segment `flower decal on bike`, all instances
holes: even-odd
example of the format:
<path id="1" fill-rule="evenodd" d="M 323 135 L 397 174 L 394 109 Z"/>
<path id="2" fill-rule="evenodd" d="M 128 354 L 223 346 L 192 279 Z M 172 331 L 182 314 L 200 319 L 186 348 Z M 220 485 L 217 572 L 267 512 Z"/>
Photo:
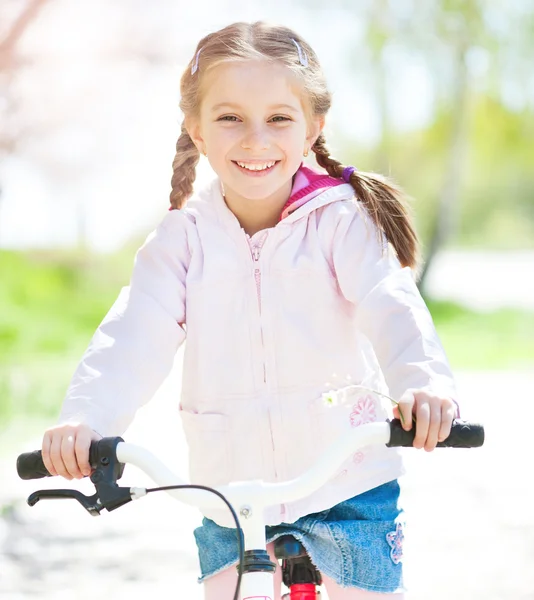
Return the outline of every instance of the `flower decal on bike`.
<path id="1" fill-rule="evenodd" d="M 404 534 L 403 527 L 402 523 L 397 523 L 395 531 L 387 533 L 386 538 L 387 542 L 390 547 L 390 557 L 392 561 L 395 565 L 399 564 L 402 560 L 403 556 L 403 548 Z"/>
<path id="2" fill-rule="evenodd" d="M 361 396 L 353 406 L 350 415 L 351 426 L 356 427 L 368 423 L 376 421 L 377 417 L 375 402 L 371 395 L 367 395 L 365 396 Z"/>
<path id="3" fill-rule="evenodd" d="M 353 455 L 352 460 L 354 464 L 358 464 L 362 463 L 365 457 L 364 453 L 360 451 L 358 451 Z"/>

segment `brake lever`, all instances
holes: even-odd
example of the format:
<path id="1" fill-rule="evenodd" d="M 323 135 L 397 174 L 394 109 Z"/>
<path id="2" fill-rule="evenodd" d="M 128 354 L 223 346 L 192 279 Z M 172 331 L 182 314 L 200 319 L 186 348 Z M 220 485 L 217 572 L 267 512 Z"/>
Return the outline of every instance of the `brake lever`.
<path id="1" fill-rule="evenodd" d="M 93 516 L 98 516 L 103 507 L 97 493 L 91 496 L 87 496 L 80 492 L 80 491 L 68 489 L 55 489 L 51 490 L 39 490 L 33 493 L 28 497 L 27 502 L 29 506 L 34 506 L 39 501 L 45 499 L 68 499 L 72 498 L 78 500 L 83 507 Z"/>
<path id="2" fill-rule="evenodd" d="M 30 506 L 34 506 L 41 499 L 67 499 L 72 498 L 76 500 L 93 516 L 99 516 L 101 511 L 105 508 L 109 513 L 132 500 L 130 487 L 122 487 L 117 485 L 117 480 L 121 478 L 124 470 L 124 464 L 119 462 L 116 457 L 116 448 L 117 444 L 124 441 L 121 437 L 108 437 L 93 443 L 91 447 L 90 458 L 90 466 L 94 469 L 90 476 L 91 481 L 95 485 L 96 493 L 91 496 L 85 495 L 79 491 L 69 489 L 39 490 L 31 494 L 27 501 Z"/>

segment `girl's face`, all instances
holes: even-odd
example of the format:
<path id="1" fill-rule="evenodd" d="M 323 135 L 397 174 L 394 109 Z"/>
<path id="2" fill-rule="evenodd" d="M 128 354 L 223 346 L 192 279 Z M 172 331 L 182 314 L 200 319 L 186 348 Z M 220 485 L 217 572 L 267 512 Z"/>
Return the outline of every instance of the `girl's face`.
<path id="1" fill-rule="evenodd" d="M 207 153 L 210 164 L 223 183 L 226 195 L 233 194 L 249 200 L 256 200 L 276 197 L 285 189 L 289 195 L 292 178 L 301 164 L 303 153 L 311 148 L 323 127 L 323 119 L 311 119 L 307 118 L 298 84 L 289 70 L 282 65 L 258 61 L 246 61 L 219 65 L 205 75 L 199 121 L 193 124 L 188 131 L 200 151 Z"/>

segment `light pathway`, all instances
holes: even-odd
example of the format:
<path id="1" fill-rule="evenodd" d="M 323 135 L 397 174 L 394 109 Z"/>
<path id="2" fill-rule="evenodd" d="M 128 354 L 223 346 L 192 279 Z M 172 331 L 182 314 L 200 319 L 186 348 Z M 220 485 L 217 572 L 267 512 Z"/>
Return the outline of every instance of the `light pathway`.
<path id="1" fill-rule="evenodd" d="M 534 250 L 500 251 L 492 251 L 474 250 L 470 251 L 454 250 L 440 252 L 435 258 L 427 280 L 427 290 L 429 297 L 439 300 L 450 300 L 469 307 L 475 310 L 490 311 L 506 307 L 534 311 L 534 287 L 531 282 L 534 271 Z"/>
<path id="2" fill-rule="evenodd" d="M 531 429 L 529 407 L 534 387 L 534 374 L 502 373 L 459 373 L 458 378 L 466 418 L 483 421 L 487 432 L 486 446 L 478 450 L 441 450 L 431 454 L 406 450 L 410 477 L 404 481 L 405 499 L 408 515 L 407 578 L 412 589 L 411 600 L 445 599 L 492 600 L 533 598 L 534 576 L 531 566 L 534 555 L 534 511 L 529 462 Z M 12 467 L 16 453 L 36 446 L 38 439 L 15 447 L 12 457 L 1 465 L 0 506 L 15 502 L 13 511 L 4 508 L 4 519 L 0 519 L 0 597 L 11 600 L 94 599 L 97 594 L 122 599 L 141 599 L 149 592 L 152 598 L 202 599 L 201 587 L 196 584 L 197 568 L 193 531 L 200 519 L 195 509 L 183 507 L 162 492 L 132 503 L 118 511 L 93 518 L 73 501 L 43 502 L 30 509 L 22 501 L 32 491 L 41 487 L 64 487 L 61 480 L 18 481 Z M 155 400 L 140 412 L 124 438 L 146 446 L 179 473 L 185 473 L 187 458 L 177 414 L 178 371 L 164 385 Z M 132 485 L 151 484 L 132 467 L 127 468 L 123 481 Z M 89 493 L 88 481 L 76 485 Z"/>

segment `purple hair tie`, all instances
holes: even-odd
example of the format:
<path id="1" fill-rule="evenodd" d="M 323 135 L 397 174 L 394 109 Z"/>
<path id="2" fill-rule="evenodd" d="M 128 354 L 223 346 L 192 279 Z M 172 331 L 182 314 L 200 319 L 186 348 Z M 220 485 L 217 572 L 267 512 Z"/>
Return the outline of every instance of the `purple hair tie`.
<path id="1" fill-rule="evenodd" d="M 348 166 L 343 169 L 342 177 L 346 183 L 350 183 L 350 178 L 354 171 L 357 171 L 357 168 L 353 166 Z"/>

